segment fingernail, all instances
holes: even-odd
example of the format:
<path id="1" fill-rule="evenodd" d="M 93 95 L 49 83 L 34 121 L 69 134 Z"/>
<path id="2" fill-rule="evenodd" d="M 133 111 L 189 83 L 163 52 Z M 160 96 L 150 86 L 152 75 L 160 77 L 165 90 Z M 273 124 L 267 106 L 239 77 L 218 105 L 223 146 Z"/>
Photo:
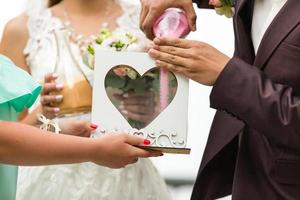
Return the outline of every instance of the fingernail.
<path id="1" fill-rule="evenodd" d="M 150 49 L 148 52 L 150 56 L 153 56 L 155 51 L 154 49 Z"/>
<path id="2" fill-rule="evenodd" d="M 128 93 L 124 93 L 126 94 L 122 94 L 124 95 L 122 96 L 126 98 L 129 97 Z"/>
<path id="3" fill-rule="evenodd" d="M 153 41 L 154 43 L 159 44 L 160 43 L 160 39 L 159 38 L 155 38 Z"/>
<path id="4" fill-rule="evenodd" d="M 52 76 L 54 78 L 58 78 L 58 74 L 57 73 L 53 73 Z"/>
<path id="5" fill-rule="evenodd" d="M 124 110 L 124 105 L 121 104 L 119 107 L 119 110 Z"/>
<path id="6" fill-rule="evenodd" d="M 151 143 L 151 141 L 147 139 L 145 139 L 143 143 L 145 145 L 150 145 Z"/>
<path id="7" fill-rule="evenodd" d="M 148 46 L 148 50 L 149 49 L 153 48 L 157 45 L 153 44 L 149 44 Z"/>
<path id="8" fill-rule="evenodd" d="M 158 50 L 159 48 L 159 46 L 158 45 L 154 45 L 153 48 L 154 49 Z"/>
<path id="9" fill-rule="evenodd" d="M 57 102 L 59 102 L 63 99 L 63 95 L 56 95 L 55 98 Z"/>
<path id="10" fill-rule="evenodd" d="M 62 89 L 63 88 L 63 84 L 56 84 L 56 89 Z"/>
<path id="11" fill-rule="evenodd" d="M 121 113 L 125 115 L 129 114 L 127 113 L 129 112 L 125 110 L 121 110 Z"/>
<path id="12" fill-rule="evenodd" d="M 54 108 L 54 112 L 58 113 L 60 110 L 60 108 Z"/>
<path id="13" fill-rule="evenodd" d="M 90 128 L 95 129 L 99 128 L 98 127 L 98 125 L 91 123 Z"/>

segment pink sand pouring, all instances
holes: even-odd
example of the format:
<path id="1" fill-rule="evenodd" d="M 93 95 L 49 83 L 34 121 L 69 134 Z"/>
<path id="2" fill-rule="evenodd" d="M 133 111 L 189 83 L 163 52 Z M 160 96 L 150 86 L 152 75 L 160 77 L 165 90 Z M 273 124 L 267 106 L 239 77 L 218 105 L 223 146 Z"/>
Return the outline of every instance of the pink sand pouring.
<path id="1" fill-rule="evenodd" d="M 182 38 L 186 36 L 190 31 L 188 23 L 187 18 L 184 11 L 180 9 L 174 8 L 170 8 L 165 11 L 156 21 L 153 27 L 153 32 L 156 38 L 157 37 L 166 37 L 164 36 L 171 37 Z M 168 71 L 164 69 L 160 69 L 160 110 L 161 110 L 165 109 L 168 105 L 169 91 L 169 82 Z"/>

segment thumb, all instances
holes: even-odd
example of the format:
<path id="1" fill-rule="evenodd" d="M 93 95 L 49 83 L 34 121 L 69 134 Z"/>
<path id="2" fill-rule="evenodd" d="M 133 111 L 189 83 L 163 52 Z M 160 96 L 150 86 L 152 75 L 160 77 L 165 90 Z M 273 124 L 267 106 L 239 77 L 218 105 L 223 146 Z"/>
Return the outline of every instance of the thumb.
<path id="1" fill-rule="evenodd" d="M 90 137 L 93 131 L 95 131 L 98 127 L 98 125 L 85 121 L 81 122 L 84 123 L 83 126 L 85 130 L 84 132 L 85 132 L 84 136 L 86 137 Z"/>
<path id="2" fill-rule="evenodd" d="M 93 123 L 87 123 L 88 127 L 91 131 L 96 130 L 99 126 L 97 124 Z"/>
<path id="3" fill-rule="evenodd" d="M 156 157 L 161 156 L 164 154 L 160 151 L 152 150 L 151 149 L 147 149 L 136 147 L 132 147 L 132 151 L 134 152 L 135 157 L 147 158 L 148 157 Z"/>
<path id="4" fill-rule="evenodd" d="M 127 143 L 134 146 L 145 145 L 146 145 L 146 146 L 151 144 L 151 141 L 147 139 L 137 136 L 136 136 L 125 134 L 126 142 Z"/>
<path id="5" fill-rule="evenodd" d="M 186 4 L 181 8 L 185 11 L 187 18 L 190 30 L 195 31 L 196 31 L 196 24 L 197 16 L 192 3 L 188 4 Z"/>
<path id="6" fill-rule="evenodd" d="M 87 121 L 81 120 L 83 121 L 78 121 L 74 124 L 77 125 L 74 127 L 81 129 L 81 130 L 83 129 L 88 132 L 90 132 L 96 130 L 98 127 L 99 126 L 93 123 L 91 123 Z"/>
<path id="7" fill-rule="evenodd" d="M 131 145 L 133 145 L 132 149 L 133 153 L 134 151 L 135 157 L 144 157 L 142 158 L 151 157 L 156 157 L 161 156 L 163 155 L 161 151 L 152 150 L 150 149 L 146 149 L 142 147 L 138 147 L 141 146 L 147 146 L 151 144 L 151 141 L 138 136 L 134 136 L 126 134 L 126 142 Z"/>

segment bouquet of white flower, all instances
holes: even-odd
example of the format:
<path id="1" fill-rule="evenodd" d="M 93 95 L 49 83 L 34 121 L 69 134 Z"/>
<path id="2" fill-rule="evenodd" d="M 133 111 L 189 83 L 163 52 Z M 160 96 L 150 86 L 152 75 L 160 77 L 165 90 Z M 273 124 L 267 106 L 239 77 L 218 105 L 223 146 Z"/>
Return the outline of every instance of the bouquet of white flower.
<path id="1" fill-rule="evenodd" d="M 134 34 L 128 33 L 114 33 L 109 30 L 110 29 L 104 28 L 100 30 L 100 32 L 96 37 L 95 41 L 87 47 L 87 51 L 83 54 L 83 62 L 89 67 L 93 69 L 94 67 L 94 58 L 95 48 L 101 48 L 106 50 L 119 51 L 130 51 L 130 50 L 135 48 L 136 43 L 138 42 L 138 38 L 133 35 Z"/>

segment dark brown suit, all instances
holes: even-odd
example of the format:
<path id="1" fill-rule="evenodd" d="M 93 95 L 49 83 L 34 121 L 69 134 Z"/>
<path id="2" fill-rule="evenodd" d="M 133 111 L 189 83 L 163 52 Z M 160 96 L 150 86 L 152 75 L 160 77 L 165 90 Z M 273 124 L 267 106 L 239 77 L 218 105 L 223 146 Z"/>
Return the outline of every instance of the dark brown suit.
<path id="1" fill-rule="evenodd" d="M 257 56 L 255 56 L 251 39 L 251 25 L 254 0 L 237 0 L 236 5 L 236 13 L 234 17 L 235 43 L 235 52 L 234 56 L 224 69 L 214 86 L 210 97 L 211 107 L 218 110 L 213 122 L 191 200 L 209 200 L 231 194 L 234 200 L 257 200 L 300 199 L 300 0 L 289 0 L 276 17 L 266 32 L 259 48 Z M 198 0 L 198 6 L 207 7 L 207 0 Z M 243 133 L 241 139 L 239 148 L 239 133 Z"/>

